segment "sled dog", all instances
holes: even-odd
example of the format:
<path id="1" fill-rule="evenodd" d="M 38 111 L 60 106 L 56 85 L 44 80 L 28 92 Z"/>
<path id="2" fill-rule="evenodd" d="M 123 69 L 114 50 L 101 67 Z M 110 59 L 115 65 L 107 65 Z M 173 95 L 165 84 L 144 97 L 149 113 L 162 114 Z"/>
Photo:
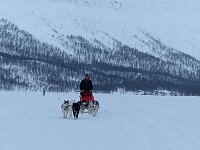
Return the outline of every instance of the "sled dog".
<path id="1" fill-rule="evenodd" d="M 64 102 L 61 106 L 61 107 L 63 114 L 63 118 L 67 118 L 68 113 L 69 109 L 69 100 L 66 101 L 65 99 Z"/>
<path id="2" fill-rule="evenodd" d="M 95 117 L 97 113 L 99 108 L 101 108 L 99 106 L 99 102 L 97 101 L 90 101 L 89 104 L 88 109 L 88 113 L 93 115 L 93 117 Z"/>
<path id="3" fill-rule="evenodd" d="M 71 118 L 72 116 L 72 106 L 74 102 L 74 100 L 69 101 L 69 100 L 66 101 L 65 99 L 64 102 L 61 107 L 63 114 L 63 118 L 67 118 L 68 113 Z"/>
<path id="4" fill-rule="evenodd" d="M 76 102 L 75 104 L 74 102 L 72 107 L 74 119 L 78 119 L 78 117 L 80 109 L 80 102 Z"/>

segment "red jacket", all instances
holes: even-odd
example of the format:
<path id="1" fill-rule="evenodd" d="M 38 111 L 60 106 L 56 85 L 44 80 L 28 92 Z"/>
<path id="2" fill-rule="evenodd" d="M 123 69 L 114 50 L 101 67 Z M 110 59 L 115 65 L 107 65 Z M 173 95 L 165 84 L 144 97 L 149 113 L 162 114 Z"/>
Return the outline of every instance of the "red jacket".
<path id="1" fill-rule="evenodd" d="M 92 92 L 82 92 L 81 94 L 80 101 L 86 101 L 88 104 L 90 101 L 94 101 L 94 96 L 93 98 Z"/>

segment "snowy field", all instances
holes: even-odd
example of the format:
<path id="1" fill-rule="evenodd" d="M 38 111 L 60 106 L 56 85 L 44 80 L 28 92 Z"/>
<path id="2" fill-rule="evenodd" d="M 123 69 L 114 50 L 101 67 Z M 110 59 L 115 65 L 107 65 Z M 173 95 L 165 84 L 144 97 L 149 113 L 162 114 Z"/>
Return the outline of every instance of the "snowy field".
<path id="1" fill-rule="evenodd" d="M 88 114 L 79 115 L 79 120 L 69 119 L 63 119 L 60 107 L 64 99 L 79 99 L 78 93 L 49 93 L 45 96 L 38 92 L 0 92 L 0 122 L 0 150 L 64 150 L 62 149 L 75 150 L 200 150 L 200 97 L 181 97 L 137 96 L 130 94 L 93 94 L 99 100 L 101 108 L 95 118 Z"/>

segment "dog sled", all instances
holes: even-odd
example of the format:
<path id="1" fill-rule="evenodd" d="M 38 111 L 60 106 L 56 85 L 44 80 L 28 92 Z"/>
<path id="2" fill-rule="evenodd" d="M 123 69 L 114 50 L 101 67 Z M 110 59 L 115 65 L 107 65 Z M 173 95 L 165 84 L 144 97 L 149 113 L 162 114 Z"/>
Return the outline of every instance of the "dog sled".
<path id="1" fill-rule="evenodd" d="M 96 100 L 94 98 L 92 94 L 93 93 L 89 91 L 87 92 L 80 92 L 80 113 L 83 114 L 84 112 L 90 114 L 94 117 L 95 117 L 100 107 L 99 106 L 99 102 Z"/>
<path id="2" fill-rule="evenodd" d="M 74 101 L 76 100 L 70 100 L 72 101 L 66 100 L 68 101 L 64 100 L 64 102 L 61 107 L 63 114 L 63 118 L 67 118 L 67 116 L 72 117 L 72 112 L 75 119 L 77 119 L 80 111 L 81 114 L 86 113 L 90 114 L 94 117 L 95 117 L 100 107 L 99 106 L 99 102 L 96 100 L 94 98 L 91 92 L 81 92 L 80 95 L 80 101 L 76 102 Z"/>

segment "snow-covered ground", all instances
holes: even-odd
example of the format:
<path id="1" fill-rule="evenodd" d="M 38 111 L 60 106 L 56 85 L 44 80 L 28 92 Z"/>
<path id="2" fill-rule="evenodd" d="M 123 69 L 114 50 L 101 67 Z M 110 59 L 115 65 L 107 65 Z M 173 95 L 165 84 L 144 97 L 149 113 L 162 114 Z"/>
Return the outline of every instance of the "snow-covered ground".
<path id="1" fill-rule="evenodd" d="M 200 97 L 184 97 L 138 96 L 131 94 L 93 94 L 99 100 L 101 108 L 95 118 L 87 114 L 80 115 L 78 120 L 70 119 L 63 119 L 60 107 L 64 99 L 79 99 L 78 93 L 47 93 L 46 96 L 42 96 L 42 93 L 36 92 L 0 92 L 0 122 L 0 150 L 60 150 L 64 149 L 87 150 L 200 150 L 200 145 L 199 141 L 200 137 L 200 108 Z"/>
<path id="2" fill-rule="evenodd" d="M 123 43 L 136 48 L 144 52 L 152 53 L 147 45 L 144 44 L 141 40 L 148 43 L 149 39 L 145 37 L 141 30 L 151 34 L 156 38 L 161 40 L 165 44 L 199 59 L 200 59 L 200 41 L 199 43 L 200 35 L 199 31 L 200 23 L 199 19 L 200 17 L 200 0 L 133 0 L 73 0 L 1 0 L 0 7 L 0 18 L 6 18 L 25 30 L 36 36 L 39 40 L 50 43 L 70 52 L 66 47 L 62 47 L 59 39 L 62 35 L 64 36 L 72 34 L 75 35 L 80 35 L 89 40 L 95 38 L 102 42 L 108 46 L 113 47 L 112 38 L 115 38 Z"/>

